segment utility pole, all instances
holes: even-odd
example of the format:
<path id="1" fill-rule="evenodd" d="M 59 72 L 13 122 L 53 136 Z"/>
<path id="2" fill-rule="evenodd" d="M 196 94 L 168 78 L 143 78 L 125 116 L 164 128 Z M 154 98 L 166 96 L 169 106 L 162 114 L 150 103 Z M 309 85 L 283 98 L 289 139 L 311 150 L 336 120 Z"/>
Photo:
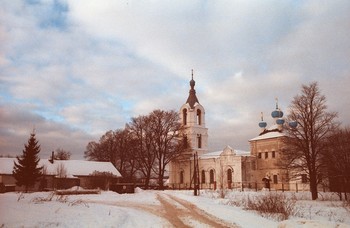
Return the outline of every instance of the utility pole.
<path id="1" fill-rule="evenodd" d="M 197 151 L 194 155 L 194 171 L 193 175 L 194 185 L 194 195 L 197 196 L 199 195 L 199 169 L 198 160 L 198 156 Z"/>

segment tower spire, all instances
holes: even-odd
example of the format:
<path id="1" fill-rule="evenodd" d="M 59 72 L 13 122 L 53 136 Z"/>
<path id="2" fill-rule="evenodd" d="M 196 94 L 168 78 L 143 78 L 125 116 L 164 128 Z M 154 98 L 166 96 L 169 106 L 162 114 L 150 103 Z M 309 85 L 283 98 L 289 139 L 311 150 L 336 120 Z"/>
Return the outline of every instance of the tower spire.
<path id="1" fill-rule="evenodd" d="M 194 108 L 194 104 L 197 103 L 199 103 L 198 98 L 196 96 L 196 92 L 194 88 L 195 86 L 195 82 L 193 78 L 193 70 L 192 68 L 191 75 L 190 86 L 191 88 L 189 92 L 189 95 L 187 100 L 186 103 L 188 103 L 192 109 Z"/>

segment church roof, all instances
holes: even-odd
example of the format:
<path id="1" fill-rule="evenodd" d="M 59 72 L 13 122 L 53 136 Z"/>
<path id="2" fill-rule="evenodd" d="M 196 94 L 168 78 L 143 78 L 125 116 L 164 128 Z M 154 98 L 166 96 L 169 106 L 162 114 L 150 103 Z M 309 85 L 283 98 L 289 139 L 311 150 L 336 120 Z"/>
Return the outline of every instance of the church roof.
<path id="1" fill-rule="evenodd" d="M 282 132 L 278 130 L 277 131 L 277 127 L 278 126 L 274 125 L 272 126 L 267 130 L 258 136 L 248 141 L 255 141 L 264 139 L 268 139 L 277 138 L 285 136 L 286 135 Z"/>
<path id="2" fill-rule="evenodd" d="M 250 155 L 250 152 L 248 151 L 239 150 L 233 149 L 229 146 L 228 146 L 224 149 L 219 151 L 211 152 L 199 155 L 198 157 L 201 159 L 208 159 L 215 158 L 219 158 L 220 156 L 227 147 L 233 150 L 235 156 L 245 156 Z"/>
<path id="3" fill-rule="evenodd" d="M 187 99 L 186 104 L 187 102 L 192 109 L 193 109 L 195 104 L 198 103 L 199 103 L 198 98 L 196 96 L 196 92 L 194 88 L 195 84 L 195 81 L 193 79 L 193 70 L 192 72 L 192 78 L 190 82 L 191 89 L 190 89 L 188 98 Z"/>

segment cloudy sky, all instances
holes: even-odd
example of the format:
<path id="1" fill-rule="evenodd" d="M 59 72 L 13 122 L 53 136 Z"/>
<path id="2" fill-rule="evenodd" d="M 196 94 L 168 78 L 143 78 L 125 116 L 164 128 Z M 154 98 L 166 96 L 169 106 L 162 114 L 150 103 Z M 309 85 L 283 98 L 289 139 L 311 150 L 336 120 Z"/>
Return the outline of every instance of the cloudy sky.
<path id="1" fill-rule="evenodd" d="M 338 112 L 343 126 L 349 126 L 350 101 L 349 97 L 350 75 L 350 0 L 305 0 L 301 1 L 291 0 L 212 1 L 208 0 L 152 0 L 148 1 L 132 0 L 41 0 L 13 1 L 0 2 L 0 155 L 20 155 L 28 138 L 34 127 L 42 150 L 40 157 L 49 157 L 50 151 L 60 148 L 71 151 L 73 159 L 83 159 L 85 148 L 89 141 L 97 141 L 106 131 L 122 128 L 134 117 L 148 113 L 155 109 L 178 110 L 187 99 L 192 68 L 194 72 L 198 99 L 206 110 L 206 124 L 209 129 L 209 151 L 222 150 L 227 144 L 236 149 L 250 150 L 248 141 L 259 133 L 260 112 L 264 112 L 266 122 L 272 123 L 270 114 L 275 107 L 275 97 L 279 97 L 279 106 L 286 112 L 293 97 L 300 93 L 301 85 L 317 81 L 322 92 L 326 96 L 329 110 Z"/>

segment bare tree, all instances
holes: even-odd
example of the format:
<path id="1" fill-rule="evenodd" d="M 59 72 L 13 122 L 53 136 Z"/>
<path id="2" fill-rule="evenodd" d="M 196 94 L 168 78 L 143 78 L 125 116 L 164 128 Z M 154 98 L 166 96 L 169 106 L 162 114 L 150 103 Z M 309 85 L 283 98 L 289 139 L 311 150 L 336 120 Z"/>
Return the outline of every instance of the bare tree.
<path id="1" fill-rule="evenodd" d="M 132 136 L 131 132 L 127 129 L 123 129 L 123 130 L 120 129 L 115 131 L 113 136 L 115 147 L 115 165 L 117 168 L 121 173 L 124 179 L 124 180 L 129 182 L 134 181 L 135 177 L 135 173 L 136 173 L 139 167 L 137 161 L 135 157 L 135 152 L 134 152 L 136 148 L 135 143 L 136 145 L 136 141 Z"/>
<path id="2" fill-rule="evenodd" d="M 185 138 L 179 136 L 179 132 L 181 132 L 181 125 L 179 121 L 179 117 L 177 112 L 173 111 L 154 110 L 146 116 L 141 116 L 132 119 L 132 120 L 128 127 L 136 140 L 136 153 L 135 158 L 137 159 L 140 166 L 140 170 L 143 174 L 145 179 L 145 187 L 148 189 L 151 177 L 156 176 L 158 181 L 158 186 L 161 190 L 164 186 L 163 182 L 167 166 L 171 160 L 181 155 L 181 152 L 188 148 L 189 144 Z"/>
<path id="3" fill-rule="evenodd" d="M 160 189 L 163 189 L 163 184 L 164 176 L 166 168 L 170 161 L 180 156 L 184 150 L 189 149 L 185 146 L 190 144 L 184 142 L 185 138 L 179 137 L 179 133 L 182 129 L 182 125 L 180 124 L 179 117 L 178 113 L 172 110 L 170 111 L 154 110 L 150 115 L 151 123 L 151 129 L 153 137 L 156 161 L 156 165 L 153 169 L 157 175 L 158 179 L 158 185 Z"/>
<path id="4" fill-rule="evenodd" d="M 155 153 L 153 139 L 153 133 L 151 129 L 150 118 L 149 116 L 139 116 L 137 117 L 132 119 L 132 120 L 127 126 L 132 135 L 135 140 L 135 146 L 134 157 L 137 161 L 140 167 L 138 168 L 143 175 L 145 179 L 145 188 L 148 189 L 152 175 L 152 169 L 154 165 L 155 161 Z"/>
<path id="5" fill-rule="evenodd" d="M 145 180 L 145 187 L 148 188 L 152 177 L 157 176 L 159 188 L 163 188 L 163 182 L 166 168 L 170 161 L 180 155 L 181 152 L 189 148 L 189 144 L 186 138 L 178 136 L 181 131 L 181 125 L 179 122 L 178 112 L 172 111 L 155 110 L 149 114 L 132 118 L 131 122 L 127 124 L 125 129 L 119 129 L 115 131 L 108 131 L 100 138 L 99 142 L 89 142 L 86 148 L 85 156 L 88 160 L 103 161 L 111 161 L 121 173 L 126 181 L 135 180 L 137 171 L 141 172 Z"/>
<path id="6" fill-rule="evenodd" d="M 56 177 L 61 178 L 67 178 L 67 170 L 64 164 L 63 163 L 59 163 L 56 168 Z"/>
<path id="7" fill-rule="evenodd" d="M 57 148 L 54 155 L 54 159 L 57 160 L 69 160 L 71 155 L 71 152 L 67 151 L 63 150 L 65 149 Z"/>
<path id="8" fill-rule="evenodd" d="M 133 154 L 134 149 L 135 139 L 131 135 L 128 129 L 118 129 L 114 131 L 108 131 L 100 138 L 99 142 L 89 142 L 86 148 L 85 154 L 85 158 L 89 160 L 100 161 L 108 161 L 112 163 L 120 172 L 124 178 L 129 181 L 132 180 L 137 169 L 137 166 L 135 162 L 134 153 Z"/>
<path id="9" fill-rule="evenodd" d="M 337 116 L 337 112 L 327 112 L 326 99 L 324 95 L 321 95 L 317 82 L 310 83 L 312 84 L 302 86 L 302 90 L 300 95 L 295 96 L 290 106 L 290 113 L 288 116 L 288 122 L 297 121 L 298 125 L 294 128 L 286 128 L 287 136 L 285 140 L 286 149 L 282 152 L 285 167 L 295 173 L 305 172 L 308 176 L 313 201 L 318 198 L 318 185 L 322 180 L 322 175 L 325 170 L 325 165 L 322 161 L 323 156 L 329 149 L 327 138 L 339 125 L 334 121 Z"/>
<path id="10" fill-rule="evenodd" d="M 350 192 L 350 128 L 345 128 L 339 130 L 329 137 L 329 143 L 331 146 L 329 152 L 325 156 L 325 162 L 327 165 L 330 183 L 331 190 L 340 193 L 340 197 L 342 196 L 341 193 L 344 192 L 346 201 L 348 198 L 347 193 Z"/>
<path id="11" fill-rule="evenodd" d="M 84 153 L 84 157 L 88 160 L 95 161 L 110 161 L 109 155 L 107 157 L 105 152 L 101 150 L 100 145 L 98 142 L 92 141 L 90 142 L 89 142 Z"/>
<path id="12" fill-rule="evenodd" d="M 104 135 L 100 137 L 99 142 L 95 142 L 93 141 L 88 143 L 85 153 L 84 157 L 89 160 L 100 161 L 107 161 L 111 162 L 115 165 L 116 161 L 117 147 L 115 137 L 116 133 L 114 131 L 110 130 L 111 131 L 107 131 Z M 120 130 L 116 130 L 116 132 L 118 131 Z"/>

